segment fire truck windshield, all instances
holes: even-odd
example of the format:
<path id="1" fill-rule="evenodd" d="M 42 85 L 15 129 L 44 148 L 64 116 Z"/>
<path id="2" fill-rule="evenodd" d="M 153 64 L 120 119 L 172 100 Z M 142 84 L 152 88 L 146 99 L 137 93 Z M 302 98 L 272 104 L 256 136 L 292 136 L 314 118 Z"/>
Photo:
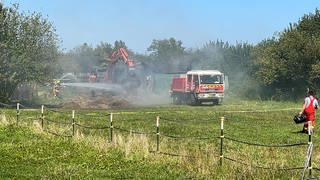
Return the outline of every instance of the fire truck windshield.
<path id="1" fill-rule="evenodd" d="M 223 79 L 221 75 L 200 75 L 200 83 L 203 84 L 221 84 L 223 83 Z"/>

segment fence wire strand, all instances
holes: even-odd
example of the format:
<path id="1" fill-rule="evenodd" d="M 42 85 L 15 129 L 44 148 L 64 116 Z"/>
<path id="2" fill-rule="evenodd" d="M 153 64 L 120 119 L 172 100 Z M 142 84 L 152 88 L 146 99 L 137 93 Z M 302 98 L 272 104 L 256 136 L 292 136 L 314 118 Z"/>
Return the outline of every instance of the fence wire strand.
<path id="1" fill-rule="evenodd" d="M 17 105 L 11 105 L 3 103 L 0 102 L 0 106 L 7 107 L 7 108 L 11 107 L 15 107 Z"/>
<path id="2" fill-rule="evenodd" d="M 47 130 L 43 130 L 46 132 L 53 135 L 63 137 L 67 137 L 70 138 L 74 136 L 70 135 L 65 135 L 54 132 L 46 129 Z"/>
<path id="3" fill-rule="evenodd" d="M 268 170 L 282 170 L 286 171 L 293 170 L 300 170 L 304 168 L 305 167 L 300 167 L 284 168 L 272 168 L 261 166 L 248 164 L 240 161 L 238 161 L 234 159 L 224 156 L 223 158 L 228 160 L 234 162 L 247 166 L 252 166 L 250 167 L 256 168 Z"/>
<path id="4" fill-rule="evenodd" d="M 54 120 L 53 120 L 46 118 L 44 120 L 49 122 L 57 124 L 69 125 L 73 124 L 70 122 L 62 122 Z M 41 119 L 40 118 L 40 120 L 41 120 Z"/>
<path id="5" fill-rule="evenodd" d="M 318 168 L 312 168 L 315 169 L 313 170 L 320 171 L 320 169 Z"/>
<path id="6" fill-rule="evenodd" d="M 174 123 L 179 124 L 189 124 L 193 123 L 193 122 L 181 120 L 174 120 L 166 118 L 160 117 L 160 121 L 163 120 L 165 121 Z M 194 123 L 210 123 L 214 122 L 214 120 L 194 120 Z"/>
<path id="7" fill-rule="evenodd" d="M 177 139 L 192 139 L 205 140 L 218 138 L 220 137 L 204 137 L 190 136 L 178 136 L 170 135 L 162 134 L 160 135 L 168 138 Z"/>
<path id="8" fill-rule="evenodd" d="M 176 157 L 181 157 L 192 158 L 196 159 L 200 157 L 194 156 L 192 156 L 184 155 L 171 153 L 165 152 L 158 151 L 160 152 L 154 151 L 149 151 L 149 153 L 157 154 L 169 156 Z"/>
<path id="9" fill-rule="evenodd" d="M 92 115 L 88 114 L 78 114 L 79 117 L 83 117 L 94 118 L 99 118 L 106 117 L 110 116 L 110 112 L 109 114 L 99 115 L 94 115 L 90 114 Z"/>
<path id="10" fill-rule="evenodd" d="M 20 108 L 27 109 L 34 109 L 32 108 L 19 103 Z"/>
<path id="11" fill-rule="evenodd" d="M 269 147 L 288 147 L 299 146 L 308 145 L 308 143 L 298 143 L 292 144 L 276 145 L 269 145 L 265 144 L 253 143 L 240 140 L 239 140 L 232 138 L 228 137 L 224 137 L 224 139 L 226 139 L 236 142 L 240 143 L 254 146 Z"/>
<path id="12" fill-rule="evenodd" d="M 114 129 L 125 132 L 135 134 L 141 134 L 150 135 L 155 134 L 157 133 L 143 132 L 129 130 L 122 128 L 117 127 L 113 127 L 113 129 Z"/>
<path id="13" fill-rule="evenodd" d="M 57 113 L 66 113 L 64 111 L 60 111 L 53 109 L 46 109 L 47 111 Z"/>
<path id="14" fill-rule="evenodd" d="M 75 123 L 75 125 L 76 125 L 83 128 L 94 129 L 107 129 L 111 127 L 109 126 L 96 127 L 90 126 L 82 125 L 78 123 Z"/>

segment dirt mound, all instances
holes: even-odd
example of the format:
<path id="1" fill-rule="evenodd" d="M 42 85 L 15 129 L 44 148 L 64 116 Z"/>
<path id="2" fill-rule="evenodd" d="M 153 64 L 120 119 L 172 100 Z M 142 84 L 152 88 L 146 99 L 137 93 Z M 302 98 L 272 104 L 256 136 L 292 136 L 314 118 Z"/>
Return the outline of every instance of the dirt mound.
<path id="1" fill-rule="evenodd" d="M 127 108 L 131 107 L 131 104 L 127 100 L 122 97 L 111 95 L 94 95 L 96 96 L 88 95 L 79 95 L 64 103 L 61 105 L 65 108 L 82 109 L 116 109 Z"/>

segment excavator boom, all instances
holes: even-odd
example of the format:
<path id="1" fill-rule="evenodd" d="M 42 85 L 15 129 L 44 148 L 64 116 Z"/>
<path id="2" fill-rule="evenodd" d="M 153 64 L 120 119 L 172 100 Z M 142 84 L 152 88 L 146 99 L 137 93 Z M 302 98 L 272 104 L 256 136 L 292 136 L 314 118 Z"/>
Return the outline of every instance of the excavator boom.
<path id="1" fill-rule="evenodd" d="M 123 60 L 126 65 L 127 63 L 128 68 L 134 68 L 135 64 L 135 62 L 133 60 L 129 59 L 129 56 L 127 52 L 124 48 L 119 48 L 117 51 L 113 52 L 110 59 L 110 63 L 113 64 L 117 62 L 119 60 Z"/>
<path id="2" fill-rule="evenodd" d="M 132 78 L 136 78 L 135 69 L 136 64 L 135 61 L 131 60 L 127 52 L 124 48 L 119 48 L 119 49 L 113 52 L 111 56 L 107 60 L 106 79 L 108 81 L 112 83 L 118 83 L 122 84 L 132 80 Z M 120 64 L 119 61 L 123 61 Z"/>

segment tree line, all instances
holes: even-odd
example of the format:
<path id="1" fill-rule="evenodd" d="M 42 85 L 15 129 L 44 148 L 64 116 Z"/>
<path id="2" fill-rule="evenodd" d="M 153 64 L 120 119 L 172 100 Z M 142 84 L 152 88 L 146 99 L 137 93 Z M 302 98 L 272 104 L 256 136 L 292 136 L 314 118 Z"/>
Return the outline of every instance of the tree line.
<path id="1" fill-rule="evenodd" d="M 185 48 L 182 41 L 171 38 L 158 40 L 154 39 L 147 49 L 148 54 L 139 54 L 130 50 L 122 39 L 113 43 L 103 42 L 94 47 L 85 43 L 67 52 L 62 52 L 59 48 L 59 38 L 52 23 L 37 13 L 29 15 L 19 12 L 17 4 L 10 7 L 3 7 L 0 3 L 0 83 L 1 87 L 0 94 L 0 101 L 9 101 L 12 94 L 19 85 L 25 83 L 43 83 L 48 82 L 63 72 L 88 72 L 93 70 L 104 71 L 106 67 L 106 57 L 110 57 L 113 52 L 119 48 L 125 48 L 129 53 L 130 58 L 140 63 L 145 64 L 155 73 L 173 73 L 184 72 L 191 69 L 214 69 L 221 70 L 228 77 L 230 86 L 229 95 L 238 96 L 255 99 L 294 100 L 304 95 L 308 87 L 317 91 L 320 86 L 320 39 L 320 13 L 317 8 L 313 13 L 303 15 L 296 23 L 289 24 L 287 28 L 270 38 L 266 39 L 255 45 L 247 43 L 230 44 L 221 40 L 209 41 L 199 48 Z"/>

